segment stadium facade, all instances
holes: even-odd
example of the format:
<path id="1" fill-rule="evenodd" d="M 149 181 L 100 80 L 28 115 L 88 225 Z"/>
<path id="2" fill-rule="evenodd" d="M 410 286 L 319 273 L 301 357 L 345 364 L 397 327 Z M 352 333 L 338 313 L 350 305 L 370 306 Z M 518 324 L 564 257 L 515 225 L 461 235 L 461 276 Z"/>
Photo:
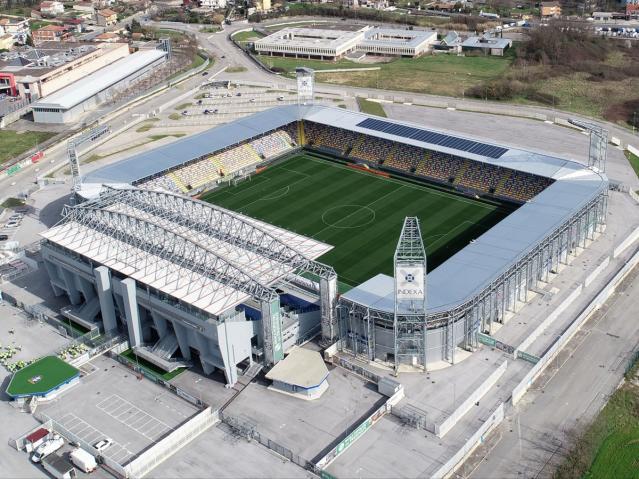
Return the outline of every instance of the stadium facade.
<path id="1" fill-rule="evenodd" d="M 502 322 L 525 301 L 538 282 L 547 280 L 592 240 L 605 225 L 608 183 L 604 173 L 571 161 L 487 143 L 395 121 L 381 120 L 343 109 L 317 106 L 282 106 L 217 127 L 102 168 L 84 178 L 80 204 L 66 209 L 62 221 L 43 235 L 42 253 L 55 293 L 67 295 L 75 307 L 68 313 L 79 321 L 102 322 L 104 330 L 125 330 L 138 354 L 168 370 L 179 360 L 199 362 L 206 373 L 222 368 L 230 385 L 237 380 L 237 370 L 254 361 L 276 364 L 290 347 L 319 333 L 325 345 L 337 341 L 338 347 L 371 361 L 419 367 L 443 360 L 454 364 L 456 348 L 475 349 L 479 332 L 490 332 L 493 324 Z M 302 147 L 336 155 L 372 172 L 382 171 L 405 178 L 424 179 L 467 195 L 507 200 L 518 206 L 512 213 L 428 274 L 424 312 L 398 302 L 395 278 L 379 274 L 338 297 L 335 270 L 317 261 L 331 246 L 196 199 L 192 195 L 247 176 Z"/>

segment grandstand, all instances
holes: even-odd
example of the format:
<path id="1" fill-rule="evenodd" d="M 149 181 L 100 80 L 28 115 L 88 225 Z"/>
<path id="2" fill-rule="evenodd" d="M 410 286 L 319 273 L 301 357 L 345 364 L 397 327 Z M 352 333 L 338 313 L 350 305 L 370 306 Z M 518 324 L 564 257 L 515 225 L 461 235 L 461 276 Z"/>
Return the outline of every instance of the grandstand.
<path id="1" fill-rule="evenodd" d="M 429 262 L 427 314 L 421 326 L 428 330 L 428 361 L 455 361 L 455 348 L 475 349 L 478 335 L 526 300 L 528 292 L 597 236 L 605 221 L 607 180 L 604 174 L 571 161 L 469 139 L 400 122 L 374 119 L 363 114 L 322 106 L 283 106 L 256 114 L 103 167 L 84 178 L 80 205 L 66 210 L 63 222 L 44 234 L 43 255 L 55 291 L 67 294 L 74 304 L 99 300 L 101 314 L 88 319 L 126 328 L 134 346 L 149 355 L 158 350 L 166 351 L 158 364 L 178 358 L 201 361 L 206 373 L 219 366 L 232 385 L 245 360 L 275 364 L 290 345 L 320 331 L 323 342 L 341 339 L 339 346 L 367 359 L 394 363 L 394 282 L 387 269 L 392 262 L 383 246 L 396 240 L 402 216 L 420 216 Z M 246 177 L 250 172 L 260 173 L 234 187 L 228 184 L 229 179 Z M 160 341 L 172 348 L 155 348 Z M 198 195 L 211 203 L 189 198 Z"/>

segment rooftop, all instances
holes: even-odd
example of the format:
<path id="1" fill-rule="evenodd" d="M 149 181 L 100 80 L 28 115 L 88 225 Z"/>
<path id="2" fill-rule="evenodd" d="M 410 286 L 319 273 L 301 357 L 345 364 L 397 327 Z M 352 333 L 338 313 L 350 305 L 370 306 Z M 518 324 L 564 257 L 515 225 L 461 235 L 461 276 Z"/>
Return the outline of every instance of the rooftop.
<path id="1" fill-rule="evenodd" d="M 95 43 L 75 42 L 72 44 L 51 41 L 49 42 L 44 42 L 35 48 L 31 47 L 22 47 L 10 52 L 0 53 L 0 72 L 4 72 L 11 73 L 18 76 L 32 76 L 37 77 L 59 68 L 68 63 L 76 60 L 100 48 L 114 48 L 110 45 L 96 45 Z"/>
<path id="2" fill-rule="evenodd" d="M 87 76 L 57 91 L 34 104 L 34 108 L 58 108 L 67 110 L 81 103 L 94 95 L 119 82 L 141 69 L 165 56 L 165 52 L 156 49 L 139 51 L 98 70 Z"/>
<path id="3" fill-rule="evenodd" d="M 279 362 L 266 374 L 266 378 L 274 381 L 278 381 L 303 388 L 307 389 L 319 386 L 327 377 L 329 372 L 320 353 L 319 352 L 297 347 L 288 354 L 285 359 Z"/>
<path id="4" fill-rule="evenodd" d="M 361 30 L 355 31 L 334 30 L 307 28 L 291 28 L 285 28 L 255 42 L 256 45 L 265 44 L 271 45 L 275 44 L 284 45 L 310 46 L 315 45 L 330 48 L 338 48 L 346 42 L 360 38 L 364 35 Z"/>
<path id="5" fill-rule="evenodd" d="M 512 44 L 512 40 L 507 38 L 490 37 L 482 36 L 473 36 L 468 38 L 462 42 L 462 48 L 491 48 L 504 49 L 510 47 Z"/>
<path id="6" fill-rule="evenodd" d="M 329 245 L 224 209 L 210 204 L 168 193 L 126 189 L 111 189 L 99 198 L 71 209 L 60 223 L 41 235 L 49 241 L 83 256 L 208 313 L 217 316 L 252 297 L 271 293 L 270 286 L 276 281 L 332 249 Z M 249 239 L 242 235 L 251 234 Z"/>
<path id="7" fill-rule="evenodd" d="M 412 30 L 408 30 L 381 28 L 371 28 L 365 32 L 364 39 L 358 44 L 363 45 L 393 45 L 409 47 L 416 47 L 427 41 L 436 40 L 437 36 L 437 31 Z"/>

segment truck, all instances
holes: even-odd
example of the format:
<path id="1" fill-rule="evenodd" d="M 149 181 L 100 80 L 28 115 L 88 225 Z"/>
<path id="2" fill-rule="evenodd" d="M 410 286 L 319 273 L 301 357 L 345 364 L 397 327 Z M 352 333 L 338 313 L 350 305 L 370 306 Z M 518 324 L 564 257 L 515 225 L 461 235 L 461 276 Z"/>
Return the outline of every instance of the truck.
<path id="1" fill-rule="evenodd" d="M 56 453 L 53 453 L 42 459 L 42 467 L 56 479 L 76 479 L 76 472 L 73 466 L 61 456 Z"/>
<path id="2" fill-rule="evenodd" d="M 64 444 L 64 439 L 57 434 L 51 439 L 46 441 L 39 446 L 37 448 L 30 458 L 35 463 L 41 462 L 44 458 L 60 449 Z"/>
<path id="3" fill-rule="evenodd" d="M 77 448 L 71 452 L 69 456 L 73 464 L 84 473 L 91 473 L 97 469 L 97 463 L 95 457 L 91 454 L 83 449 Z"/>

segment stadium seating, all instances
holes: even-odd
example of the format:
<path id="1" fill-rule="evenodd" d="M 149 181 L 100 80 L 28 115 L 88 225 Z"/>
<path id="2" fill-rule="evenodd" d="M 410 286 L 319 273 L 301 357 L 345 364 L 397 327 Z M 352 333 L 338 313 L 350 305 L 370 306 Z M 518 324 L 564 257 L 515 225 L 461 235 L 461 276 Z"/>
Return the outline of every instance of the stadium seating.
<path id="1" fill-rule="evenodd" d="M 342 129 L 330 127 L 310 122 L 304 122 L 304 129 L 307 143 L 311 144 L 316 148 L 324 149 L 335 153 L 341 155 L 350 150 L 357 140 L 361 138 L 360 134 Z"/>
<path id="2" fill-rule="evenodd" d="M 483 192 L 493 192 L 497 186 L 504 173 L 503 169 L 494 165 L 467 160 L 465 170 L 455 178 L 455 184 L 464 187 Z"/>
<path id="3" fill-rule="evenodd" d="M 425 151 L 425 153 L 422 160 L 418 161 L 416 168 L 416 174 L 441 181 L 448 182 L 450 178 L 456 178 L 464 165 L 464 160 L 449 154 L 433 151 Z"/>
<path id="4" fill-rule="evenodd" d="M 392 150 L 384 161 L 383 165 L 403 171 L 408 172 L 414 171 L 417 162 L 424 157 L 424 150 L 414 146 L 398 144 L 394 150 Z"/>
<path id="5" fill-rule="evenodd" d="M 269 159 L 280 155 L 293 148 L 293 141 L 287 131 L 276 131 L 270 134 L 252 141 L 250 143 L 253 149 L 264 159 Z"/>
<path id="6" fill-rule="evenodd" d="M 552 181 L 550 179 L 513 171 L 502 185 L 497 188 L 495 194 L 499 196 L 524 202 L 528 201 L 545 189 Z"/>
<path id="7" fill-rule="evenodd" d="M 158 177 L 148 180 L 138 185 L 140 188 L 154 190 L 166 190 L 172 192 L 180 193 L 182 191 L 174 181 L 166 175 L 163 175 Z"/>
<path id="8" fill-rule="evenodd" d="M 393 148 L 394 143 L 385 139 L 373 138 L 362 135 L 355 143 L 349 154 L 350 157 L 375 163 L 383 162 L 386 159 Z"/>

